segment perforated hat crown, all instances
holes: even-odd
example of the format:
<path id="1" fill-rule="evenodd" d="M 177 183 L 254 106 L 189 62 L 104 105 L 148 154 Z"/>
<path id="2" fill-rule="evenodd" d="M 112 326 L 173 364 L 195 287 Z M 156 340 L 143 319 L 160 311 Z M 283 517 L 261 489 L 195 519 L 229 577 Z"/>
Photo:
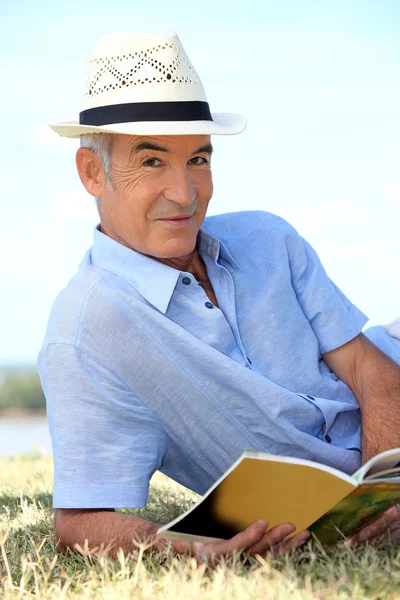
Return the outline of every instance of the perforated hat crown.
<path id="1" fill-rule="evenodd" d="M 77 137 L 83 134 L 104 132 L 138 135 L 238 134 L 246 128 L 246 121 L 242 116 L 225 113 L 211 114 L 202 83 L 184 50 L 176 33 L 165 35 L 155 35 L 132 33 L 115 33 L 102 36 L 96 43 L 86 69 L 86 81 L 79 121 L 51 124 L 51 128 L 61 136 Z"/>

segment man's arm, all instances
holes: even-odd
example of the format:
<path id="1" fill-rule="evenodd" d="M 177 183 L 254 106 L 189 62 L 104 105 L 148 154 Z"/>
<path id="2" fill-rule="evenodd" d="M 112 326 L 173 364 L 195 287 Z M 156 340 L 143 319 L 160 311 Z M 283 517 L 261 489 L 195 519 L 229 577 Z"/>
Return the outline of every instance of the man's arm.
<path id="1" fill-rule="evenodd" d="M 133 516 L 109 510 L 89 509 L 56 509 L 54 515 L 54 533 L 58 551 L 64 552 L 68 549 L 75 550 L 78 543 L 83 549 L 86 539 L 91 552 L 95 553 L 107 549 L 111 557 L 116 557 L 120 547 L 126 556 L 137 548 L 136 544 L 145 543 L 148 549 L 157 550 L 162 550 L 168 545 L 167 541 L 156 537 L 158 525 Z M 201 561 L 205 560 L 213 562 L 219 558 L 235 551 L 246 550 L 253 554 L 264 554 L 272 548 L 278 546 L 277 550 L 279 554 L 289 552 L 304 543 L 309 536 L 309 531 L 304 531 L 286 541 L 286 537 L 293 532 L 294 526 L 289 523 L 280 524 L 267 531 L 268 523 L 264 521 L 256 521 L 250 525 L 242 532 L 230 539 L 207 544 L 195 543 L 191 544 L 181 540 L 177 540 L 171 543 L 173 551 L 178 554 L 182 554 L 186 552 Z"/>
<path id="2" fill-rule="evenodd" d="M 400 447 L 400 367 L 364 336 L 360 334 L 348 343 L 332 351 L 323 354 L 323 359 L 332 371 L 343 381 L 347 384 L 354 394 L 360 406 L 362 430 L 362 458 L 364 463 L 381 452 L 393 448 Z"/>
<path id="3" fill-rule="evenodd" d="M 120 547 L 126 555 L 136 549 L 133 540 L 147 544 L 153 542 L 152 546 L 154 550 L 162 549 L 162 540 L 154 541 L 159 525 L 122 513 L 116 512 L 112 509 L 54 509 L 54 534 L 55 542 L 59 551 L 64 552 L 68 549 L 74 550 L 77 544 L 83 548 L 87 539 L 91 552 L 103 551 L 107 547 L 111 556 L 116 557 Z M 184 552 L 183 546 L 180 552 Z"/>

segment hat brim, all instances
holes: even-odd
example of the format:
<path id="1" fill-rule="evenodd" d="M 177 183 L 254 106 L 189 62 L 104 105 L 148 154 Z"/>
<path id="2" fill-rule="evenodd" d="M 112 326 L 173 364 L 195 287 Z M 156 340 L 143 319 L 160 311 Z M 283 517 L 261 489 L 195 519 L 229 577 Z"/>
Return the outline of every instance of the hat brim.
<path id="1" fill-rule="evenodd" d="M 135 135 L 233 135 L 241 133 L 246 127 L 247 123 L 245 118 L 239 115 L 227 113 L 218 113 L 212 115 L 213 121 L 178 121 L 166 122 L 160 121 L 156 122 L 148 121 L 122 123 L 100 126 L 82 125 L 75 121 L 55 124 L 50 124 L 51 128 L 62 137 L 76 138 L 84 134 L 107 133 Z"/>

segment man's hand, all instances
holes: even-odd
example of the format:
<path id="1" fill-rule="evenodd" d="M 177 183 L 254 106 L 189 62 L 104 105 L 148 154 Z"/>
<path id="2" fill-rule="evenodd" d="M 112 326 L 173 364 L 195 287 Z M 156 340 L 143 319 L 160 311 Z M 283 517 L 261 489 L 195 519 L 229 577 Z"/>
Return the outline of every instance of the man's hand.
<path id="1" fill-rule="evenodd" d="M 203 544 L 201 543 L 193 543 L 192 548 L 198 562 L 206 562 L 212 566 L 216 564 L 221 557 L 230 555 L 235 551 L 245 550 L 254 555 L 257 554 L 264 555 L 269 551 L 275 554 L 284 554 L 294 550 L 301 545 L 309 538 L 310 534 L 307 530 L 299 533 L 291 538 L 286 539 L 295 529 L 294 525 L 287 523 L 281 524 L 274 527 L 267 531 L 268 523 L 262 519 L 251 524 L 242 532 L 228 540 Z"/>
<path id="2" fill-rule="evenodd" d="M 359 545 L 365 542 L 371 543 L 380 542 L 385 545 L 398 544 L 400 543 L 400 505 L 397 504 L 389 509 L 377 519 L 362 529 L 356 534 L 348 539 L 348 543 L 351 545 Z"/>
<path id="3" fill-rule="evenodd" d="M 117 557 L 120 547 L 126 555 L 135 551 L 140 543 L 146 544 L 147 550 L 161 551 L 169 544 L 166 540 L 157 535 L 158 525 L 133 516 L 109 510 L 91 509 L 55 509 L 55 541 L 59 551 L 76 550 L 77 546 L 84 547 L 87 543 L 89 550 L 95 553 L 100 550 L 107 548 L 110 556 Z M 176 540 L 170 543 L 173 549 L 177 554 L 190 554 L 195 556 L 199 562 L 206 562 L 211 565 L 217 564 L 218 559 L 235 551 L 247 550 L 252 554 L 265 554 L 268 550 L 281 554 L 288 552 L 302 544 L 310 536 L 308 531 L 302 532 L 286 541 L 286 537 L 294 531 L 294 526 L 289 523 L 280 524 L 267 531 L 268 523 L 264 521 L 256 521 L 250 525 L 243 531 L 229 540 L 202 544 L 196 543 L 192 544 L 181 540 Z"/>

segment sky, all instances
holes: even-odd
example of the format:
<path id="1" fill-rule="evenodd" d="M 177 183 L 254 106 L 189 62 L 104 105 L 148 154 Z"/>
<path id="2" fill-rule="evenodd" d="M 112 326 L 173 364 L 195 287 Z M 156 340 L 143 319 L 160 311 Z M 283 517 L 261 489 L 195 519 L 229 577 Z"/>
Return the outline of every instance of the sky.
<path id="1" fill-rule="evenodd" d="M 370 317 L 369 326 L 388 322 L 400 315 L 400 170 L 400 3 L 396 0 L 319 0 L 258 0 L 248 3 L 225 1 L 180 2 L 155 0 L 151 2 L 72 0 L 65 3 L 21 0 L 13 3 L 1 0 L 2 16 L 0 27 L 1 78 L 0 113 L 2 117 L 0 231 L 0 364 L 34 362 L 44 336 L 49 312 L 57 294 L 73 276 L 91 242 L 97 218 L 93 199 L 85 192 L 76 174 L 74 158 L 78 142 L 57 136 L 46 124 L 78 118 L 85 68 L 94 40 L 104 33 L 115 31 L 162 32 L 175 30 L 201 78 L 212 112 L 233 112 L 245 115 L 249 127 L 240 136 L 214 136 L 213 174 L 215 189 L 208 214 L 260 209 L 278 214 L 291 223 L 316 249 L 329 276 L 353 302 Z"/>

